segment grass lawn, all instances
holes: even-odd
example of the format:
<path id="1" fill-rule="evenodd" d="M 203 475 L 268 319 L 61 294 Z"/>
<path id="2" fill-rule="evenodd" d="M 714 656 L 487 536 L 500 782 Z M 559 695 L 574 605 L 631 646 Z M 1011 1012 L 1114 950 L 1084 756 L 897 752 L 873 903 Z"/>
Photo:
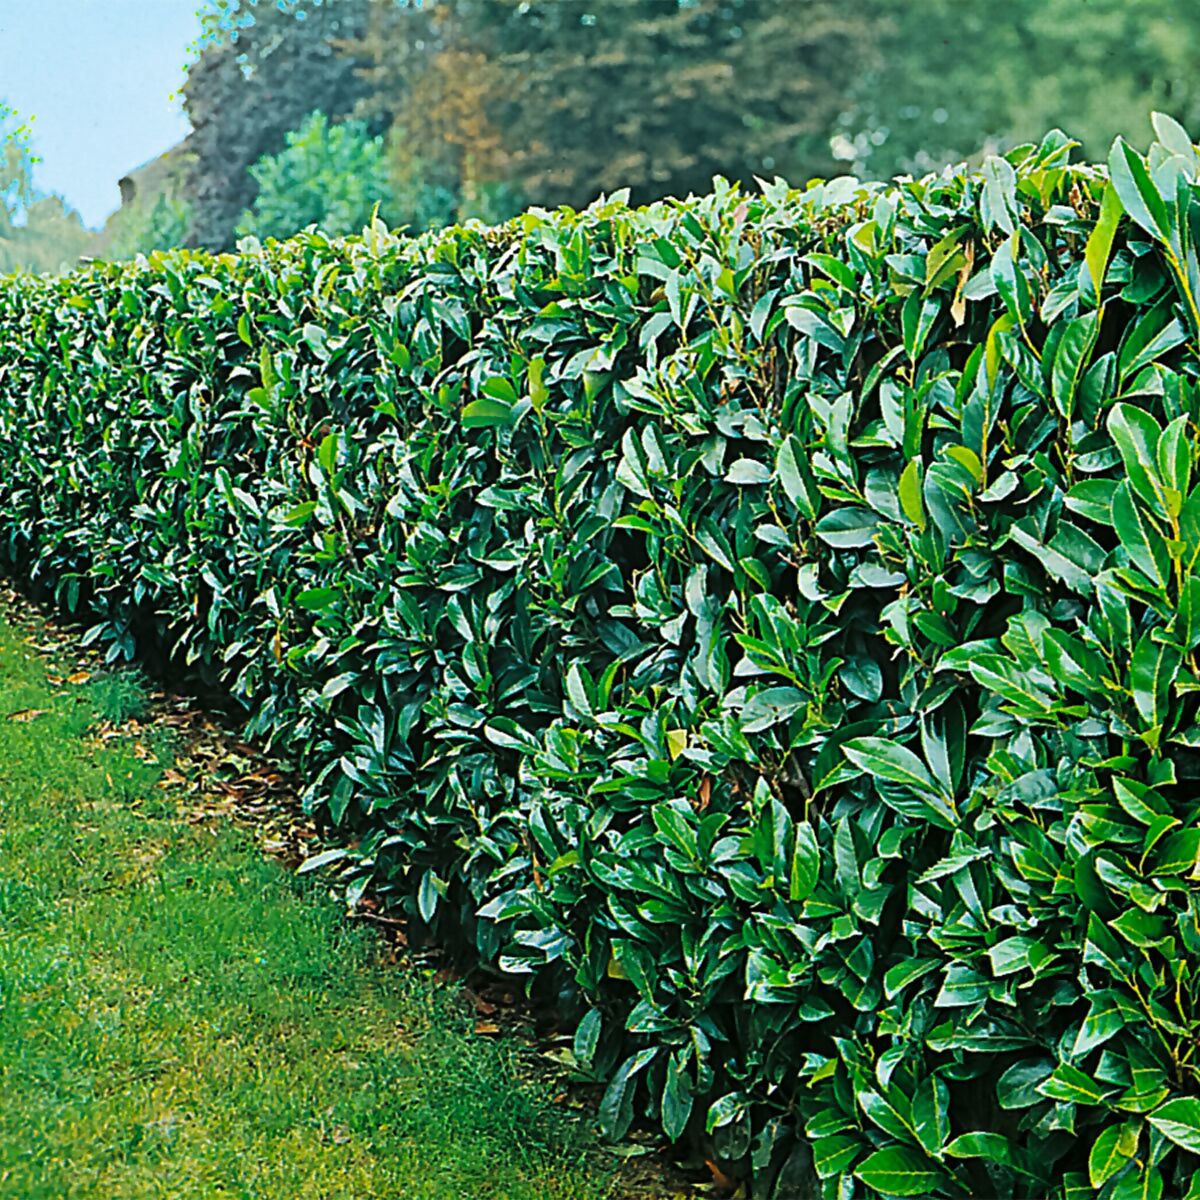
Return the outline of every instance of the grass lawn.
<path id="1" fill-rule="evenodd" d="M 112 685 L 55 686 L 17 629 L 0 623 L 0 1197 L 23 1200 L 187 1198 L 589 1200 L 610 1195 L 613 1185 L 581 1125 L 551 1105 L 545 1087 L 515 1081 L 515 1046 L 470 1036 L 470 1022 L 449 993 L 413 971 L 386 966 L 371 932 L 348 925 L 334 903 L 263 857 L 235 827 L 201 828 L 180 820 L 170 794 L 156 785 L 164 765 L 140 758 L 119 738 L 101 745 L 87 736 L 98 706 L 114 704 Z"/>

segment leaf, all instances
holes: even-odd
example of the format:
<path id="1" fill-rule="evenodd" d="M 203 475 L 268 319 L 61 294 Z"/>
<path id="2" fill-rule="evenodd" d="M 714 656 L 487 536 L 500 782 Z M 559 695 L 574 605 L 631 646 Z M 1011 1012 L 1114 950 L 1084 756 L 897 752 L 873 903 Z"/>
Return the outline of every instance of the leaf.
<path id="1" fill-rule="evenodd" d="M 1100 298 L 1115 235 L 1123 209 L 1115 187 L 1109 182 L 1104 188 L 1099 215 L 1085 248 L 1085 261 L 1098 303 Z"/>
<path id="2" fill-rule="evenodd" d="M 437 878 L 432 870 L 426 870 L 423 874 L 417 897 L 418 910 L 422 920 L 428 925 L 434 919 L 440 898 L 440 891 Z"/>
<path id="3" fill-rule="evenodd" d="M 808 697 L 797 688 L 785 686 L 765 688 L 751 696 L 742 711 L 741 726 L 743 732 L 759 732 L 789 719 L 807 707 Z"/>
<path id="4" fill-rule="evenodd" d="M 41 717 L 49 714 L 50 710 L 46 709 L 32 708 L 27 708 L 9 713 L 6 718 L 8 721 L 18 723 L 29 723 Z"/>
<path id="5" fill-rule="evenodd" d="M 1157 450 L 1162 430 L 1153 416 L 1144 410 L 1126 403 L 1117 403 L 1109 412 L 1107 427 L 1121 454 L 1128 480 L 1134 491 L 1160 514 L 1165 515 L 1164 484 L 1158 473 Z"/>
<path id="6" fill-rule="evenodd" d="M 1126 1125 L 1110 1125 L 1098 1135 L 1090 1151 L 1088 1163 L 1090 1183 L 1097 1189 L 1102 1186 L 1128 1163 L 1136 1151 L 1137 1142 L 1136 1127 L 1131 1146 Z"/>
<path id="7" fill-rule="evenodd" d="M 1012 165 L 1005 159 L 997 155 L 990 155 L 985 159 L 982 169 L 983 188 L 980 198 L 980 214 L 986 229 L 998 228 L 1011 235 L 1015 230 L 1014 215 L 1017 209 L 1017 177 Z"/>
<path id="8" fill-rule="evenodd" d="M 1162 1200 L 1164 1184 L 1162 1174 L 1158 1168 L 1153 1166 L 1130 1171 L 1116 1180 L 1110 1195 L 1110 1200 Z M 1185 1199 L 1190 1200 L 1191 1191 Z M 1197 1185 L 1193 1181 L 1193 1189 Z"/>
<path id="9" fill-rule="evenodd" d="M 721 1096 L 710 1105 L 706 1119 L 706 1132 L 711 1133 L 716 1129 L 738 1122 L 744 1118 L 746 1110 L 746 1097 L 739 1093 L 728 1093 Z"/>
<path id="10" fill-rule="evenodd" d="M 941 299 L 936 295 L 922 297 L 920 293 L 914 292 L 905 303 L 902 310 L 902 328 L 905 350 L 910 362 L 915 363 L 922 355 L 930 333 L 941 311 Z"/>
<path id="11" fill-rule="evenodd" d="M 692 1090 L 687 1073 L 683 1066 L 673 1056 L 668 1062 L 661 1099 L 661 1113 L 663 1129 L 669 1139 L 675 1141 L 681 1138 L 687 1126 L 694 1102 Z"/>
<path id="12" fill-rule="evenodd" d="M 328 359 L 329 355 L 326 330 L 322 327 L 312 323 L 303 326 L 302 335 L 304 340 L 317 358 L 323 361 Z M 264 380 L 264 386 L 271 386 Z"/>
<path id="13" fill-rule="evenodd" d="M 974 499 L 975 480 L 958 462 L 936 462 L 926 471 L 922 491 L 926 508 L 943 537 L 952 544 L 959 544 L 971 533 L 974 522 L 972 507 Z"/>
<path id="14" fill-rule="evenodd" d="M 1021 935 L 1016 935 L 1000 941 L 987 951 L 995 977 L 1000 977 L 1026 970 L 1034 970 L 1049 957 L 1050 953 L 1044 945 L 1035 939 Z"/>
<path id="15" fill-rule="evenodd" d="M 884 994 L 890 1001 L 910 984 L 928 975 L 938 967 L 938 960 L 930 958 L 912 959 L 896 964 L 887 971 L 884 978 Z"/>
<path id="16" fill-rule="evenodd" d="M 585 1014 L 576 1030 L 573 1041 L 573 1053 L 577 1062 L 586 1067 L 590 1067 L 598 1047 L 603 1025 L 603 1013 L 598 1009 L 592 1008 Z"/>
<path id="17" fill-rule="evenodd" d="M 883 683 L 882 670 L 874 660 L 858 656 L 852 656 L 846 660 L 839 673 L 839 679 L 850 694 L 869 703 L 875 703 L 882 697 Z"/>
<path id="18" fill-rule="evenodd" d="M 1073 1055 L 1079 1058 L 1111 1039 L 1129 1022 L 1125 1007 L 1116 1000 L 1113 993 L 1099 992 L 1091 997 L 1088 1015 L 1080 1026 L 1072 1048 Z"/>
<path id="19" fill-rule="evenodd" d="M 804 463 L 803 450 L 794 436 L 788 436 L 780 443 L 776 463 L 776 473 L 788 497 L 801 513 L 809 520 L 815 520 L 818 512 L 819 496 Z"/>
<path id="20" fill-rule="evenodd" d="M 1176 646 L 1155 641 L 1149 632 L 1140 638 L 1134 650 L 1130 671 L 1130 679 L 1136 708 L 1148 727 L 1160 726 L 1165 719 L 1170 689 L 1182 663 L 1183 654 Z"/>
<path id="21" fill-rule="evenodd" d="M 1165 589 L 1170 569 L 1170 563 L 1164 539 L 1135 501 L 1129 482 L 1123 479 L 1113 494 L 1113 521 L 1119 540 L 1137 568 L 1158 588 Z"/>
<path id="22" fill-rule="evenodd" d="M 1068 421 L 1074 413 L 1076 391 L 1080 379 L 1087 366 L 1098 335 L 1099 325 L 1098 315 L 1094 312 L 1068 322 L 1058 343 L 1052 366 L 1052 397 L 1057 408 Z"/>
<path id="23" fill-rule="evenodd" d="M 899 499 L 904 515 L 917 526 L 918 530 L 924 532 L 927 522 L 922 496 L 921 464 L 919 459 L 912 459 L 901 473 L 898 488 Z"/>
<path id="24" fill-rule="evenodd" d="M 932 1157 L 940 1157 L 949 1135 L 950 1123 L 950 1105 L 949 1090 L 944 1080 L 932 1074 L 919 1084 L 914 1092 L 912 1100 L 912 1127 L 923 1149 Z"/>
<path id="25" fill-rule="evenodd" d="M 308 501 L 295 506 L 282 517 L 282 522 L 288 526 L 297 527 L 304 525 L 313 515 L 317 507 L 317 501 Z"/>
<path id="26" fill-rule="evenodd" d="M 643 1049 L 627 1058 L 616 1071 L 602 1098 L 599 1110 L 599 1120 L 604 1136 L 612 1140 L 619 1140 L 625 1136 L 633 1119 L 633 1097 L 636 1075 L 656 1057 L 656 1049 Z"/>
<path id="27" fill-rule="evenodd" d="M 313 611 L 323 611 L 331 606 L 341 597 L 340 589 L 329 587 L 318 587 L 301 591 L 295 598 L 295 603 L 301 607 Z"/>
<path id="28" fill-rule="evenodd" d="M 1170 226 L 1166 205 L 1150 177 L 1144 160 L 1119 136 L 1113 144 L 1109 158 L 1110 178 L 1125 211 L 1142 229 L 1160 241 L 1165 241 L 1169 234 Z"/>
<path id="29" fill-rule="evenodd" d="M 879 522 L 876 514 L 865 508 L 842 508 L 829 513 L 818 521 L 816 527 L 817 536 L 831 546 L 841 549 L 857 548 L 872 544 Z"/>
<path id="30" fill-rule="evenodd" d="M 915 1149 L 897 1146 L 876 1151 L 854 1169 L 854 1175 L 867 1186 L 887 1196 L 932 1196 L 944 1181 L 943 1173 L 936 1165 Z"/>
<path id="31" fill-rule="evenodd" d="M 305 859 L 297 869 L 297 874 L 306 874 L 345 859 L 350 856 L 350 851 L 345 848 L 331 848 L 318 853 Z"/>
<path id="32" fill-rule="evenodd" d="M 539 354 L 530 360 L 527 369 L 527 377 L 529 394 L 532 407 L 535 412 L 541 413 L 549 396 L 549 391 L 544 381 L 546 366 L 546 359 Z"/>
<path id="33" fill-rule="evenodd" d="M 467 404 L 462 410 L 460 416 L 461 423 L 464 428 L 487 428 L 507 425 L 512 417 L 512 407 L 503 401 L 491 398 L 481 398 Z"/>
<path id="34" fill-rule="evenodd" d="M 1194 1154 L 1200 1155 L 1200 1099 L 1185 1097 L 1168 1101 L 1149 1114 L 1147 1118 L 1151 1125 L 1170 1141 Z"/>
<path id="35" fill-rule="evenodd" d="M 991 264 L 991 276 L 1009 315 L 1021 326 L 1027 324 L 1032 314 L 1032 305 L 1030 288 L 1019 261 L 1020 235 L 1014 232 L 994 253 Z"/>
<path id="36" fill-rule="evenodd" d="M 1112 501 L 1116 486 L 1113 480 L 1080 480 L 1067 494 L 1065 503 L 1068 509 L 1095 522 L 1109 526 L 1113 525 L 1112 508 Z"/>
<path id="37" fill-rule="evenodd" d="M 1059 1065 L 1048 1079 L 1038 1086 L 1038 1092 L 1049 1098 L 1078 1104 L 1096 1106 L 1103 1103 L 1105 1092 L 1087 1075 L 1077 1067 L 1065 1063 Z"/>
<path id="38" fill-rule="evenodd" d="M 813 1169 L 820 1179 L 827 1179 L 844 1172 L 860 1154 L 863 1144 L 856 1138 L 840 1136 L 815 1138 L 812 1144 Z"/>
<path id="39" fill-rule="evenodd" d="M 519 397 L 516 390 L 508 379 L 501 377 L 494 377 L 485 381 L 480 388 L 481 394 L 499 402 L 506 414 L 518 403 Z M 463 413 L 465 425 L 468 411 L 474 406 L 469 404 Z"/>
<path id="40" fill-rule="evenodd" d="M 820 878 L 820 849 L 814 828 L 806 821 L 798 821 L 795 826 L 795 838 L 789 874 L 789 899 L 795 902 L 806 900 L 815 890 Z"/>
<path id="41" fill-rule="evenodd" d="M 1017 1062 L 1004 1071 L 997 1083 L 997 1100 L 1001 1109 L 1011 1110 L 1031 1107 L 1043 1100 L 1038 1087 L 1052 1074 L 1052 1064 L 1047 1060 Z"/>
<path id="42" fill-rule="evenodd" d="M 1151 113 L 1151 121 L 1157 140 L 1171 153 L 1193 159 L 1196 157 L 1195 148 L 1187 131 L 1170 115 L 1158 111 Z"/>
<path id="43" fill-rule="evenodd" d="M 1009 1138 L 999 1133 L 978 1131 L 961 1134 L 945 1146 L 945 1154 L 950 1157 L 963 1158 L 982 1158 L 1001 1164 L 1010 1164 L 1014 1161 Z"/>
<path id="44" fill-rule="evenodd" d="M 631 428 L 626 430 L 622 440 L 622 456 L 615 473 L 617 481 L 635 494 L 651 500 L 653 496 L 647 474 L 647 467 L 644 449 Z"/>
<path id="45" fill-rule="evenodd" d="M 1173 517 L 1179 515 L 1189 488 L 1193 455 L 1188 432 L 1189 418 L 1185 415 L 1181 415 L 1168 425 L 1158 440 L 1156 451 L 1158 477 L 1168 490 L 1165 505 L 1168 514 Z"/>
<path id="46" fill-rule="evenodd" d="M 758 461 L 746 458 L 741 458 L 734 461 L 730 466 L 725 477 L 726 482 L 741 486 L 766 484 L 772 479 L 772 473 L 769 467 Z"/>
<path id="47" fill-rule="evenodd" d="M 1187 873 L 1195 876 L 1200 867 L 1200 829 L 1189 828 L 1170 835 L 1161 843 L 1154 862 L 1154 871 L 1156 875 L 1170 875 Z"/>
<path id="48" fill-rule="evenodd" d="M 1165 353 L 1187 340 L 1186 330 L 1176 318 L 1165 319 L 1165 309 L 1157 307 L 1138 319 L 1122 341 L 1118 362 L 1118 375 L 1120 386 L 1125 387 L 1132 379 L 1136 385 L 1138 375 L 1149 365 L 1154 363 Z"/>
<path id="49" fill-rule="evenodd" d="M 331 432 L 321 439 L 318 449 L 317 458 L 320 466 L 327 476 L 333 476 L 336 468 L 339 440 L 337 432 Z"/>
<path id="50" fill-rule="evenodd" d="M 581 665 L 576 661 L 568 670 L 566 680 L 566 693 L 572 709 L 581 718 L 587 719 L 594 716 L 594 711 L 591 695 L 591 690 L 585 682 Z"/>
<path id="51" fill-rule="evenodd" d="M 842 748 L 847 760 L 872 777 L 907 787 L 920 794 L 939 798 L 939 808 L 950 811 L 948 800 L 924 764 L 912 751 L 889 739 L 867 737 L 850 740 Z"/>

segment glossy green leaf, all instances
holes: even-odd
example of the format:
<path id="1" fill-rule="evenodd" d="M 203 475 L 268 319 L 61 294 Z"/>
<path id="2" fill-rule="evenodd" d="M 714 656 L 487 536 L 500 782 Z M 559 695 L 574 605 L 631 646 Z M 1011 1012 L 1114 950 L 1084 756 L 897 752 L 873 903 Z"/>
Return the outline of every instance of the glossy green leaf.
<path id="1" fill-rule="evenodd" d="M 937 1165 L 917 1150 L 898 1146 L 876 1151 L 855 1168 L 854 1175 L 867 1186 L 887 1196 L 931 1196 L 943 1181 L 943 1175 Z"/>
<path id="2" fill-rule="evenodd" d="M 1109 158 L 1110 179 L 1125 211 L 1143 230 L 1158 239 L 1166 239 L 1170 228 L 1167 207 L 1152 180 L 1142 157 L 1122 139 L 1118 138 L 1112 148 Z"/>
<path id="3" fill-rule="evenodd" d="M 1167 1139 L 1194 1154 L 1200 1154 L 1200 1100 L 1193 1097 L 1182 1097 L 1167 1102 L 1150 1113 L 1147 1118 L 1150 1124 Z"/>

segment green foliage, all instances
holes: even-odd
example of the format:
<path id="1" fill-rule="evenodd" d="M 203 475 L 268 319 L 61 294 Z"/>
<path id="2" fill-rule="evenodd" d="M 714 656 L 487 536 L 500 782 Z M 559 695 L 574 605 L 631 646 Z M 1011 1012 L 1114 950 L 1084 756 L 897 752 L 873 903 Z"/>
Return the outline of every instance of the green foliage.
<path id="1" fill-rule="evenodd" d="M 0 719 L 0 1088 L 0 1194 L 16 1199 L 254 1196 L 260 1200 L 391 1197 L 437 1200 L 503 1195 L 515 1200 L 596 1200 L 608 1194 L 608 1171 L 590 1152 L 589 1139 L 549 1102 L 514 1040 L 478 1038 L 461 998 L 417 969 L 397 970 L 367 930 L 350 928 L 339 905 L 283 870 L 222 819 L 196 824 L 197 797 L 157 786 L 170 757 L 161 758 L 140 740 L 86 738 L 87 726 L 106 714 L 100 680 L 80 690 L 50 685 L 22 630 L 0 621 L 0 714 L 35 714 L 32 720 Z"/>
<path id="2" fill-rule="evenodd" d="M 463 197 L 469 210 L 480 185 L 504 184 L 537 205 L 582 204 L 626 186 L 636 201 L 706 192 L 715 172 L 751 183 L 755 176 L 801 179 L 830 170 L 829 135 L 865 65 L 873 61 L 879 21 L 863 19 L 832 0 L 805 0 L 803 18 L 777 0 L 634 0 L 586 6 L 549 0 L 439 0 L 431 4 L 378 4 L 371 9 L 367 35 L 342 47 L 366 68 L 360 74 L 369 87 L 359 106 L 401 133 L 392 144 L 404 168 L 409 154 L 434 170 L 438 183 Z"/>
<path id="3" fill-rule="evenodd" d="M 337 236 L 359 231 L 370 221 L 375 207 L 382 204 L 385 214 L 392 207 L 382 137 L 371 138 L 364 123 L 354 120 L 331 126 L 325 115 L 314 111 L 295 132 L 287 134 L 285 149 L 275 156 L 262 158 L 250 171 L 259 189 L 253 207 L 244 214 L 238 227 L 238 234 L 283 238 L 314 224 L 330 235 Z"/>
<path id="4" fill-rule="evenodd" d="M 674 1137 L 707 1133 L 718 1155 L 790 1196 L 812 1160 L 823 1194 L 1040 1197 L 1186 1195 L 1196 1170 L 1198 956 L 1200 528 L 1197 258 L 1200 164 L 1184 131 L 1162 116 L 1148 159 L 1118 142 L 1106 169 L 1068 164 L 1072 144 L 1057 132 L 973 170 L 889 186 L 837 180 L 796 193 L 779 184 L 632 211 L 620 201 L 398 240 L 377 226 L 341 243 L 313 233 L 236 258 L 175 254 L 53 281 L 13 280 L 0 293 L 0 437 L 11 447 L 0 489 L 6 557 L 91 622 L 116 659 L 157 635 L 248 702 L 252 730 L 294 755 L 310 784 L 306 802 L 354 845 L 327 858 L 353 893 L 366 886 L 578 1012 L 579 1067 L 609 1082 L 600 1114 L 613 1135 L 645 1115 Z"/>
<path id="5" fill-rule="evenodd" d="M 0 231 L 7 239 L 13 235 L 12 214 L 18 213 L 29 204 L 32 196 L 32 170 L 36 160 L 30 145 L 30 130 L 28 124 L 20 121 L 19 114 L 4 102 L 0 101 L 0 209 Z"/>
<path id="6" fill-rule="evenodd" d="M 878 53 L 864 64 L 842 121 L 850 138 L 838 144 L 841 153 L 874 178 L 904 171 L 921 172 L 986 150 L 1012 146 L 1056 125 L 1068 125 L 1088 155 L 1103 155 L 1115 135 L 1138 136 L 1152 108 L 1160 108 L 1193 127 L 1200 119 L 1200 93 L 1193 68 L 1200 51 L 1200 8 L 1165 0 L 1012 0 L 1001 10 L 987 0 L 866 0 L 855 7 L 860 19 L 878 29 Z"/>

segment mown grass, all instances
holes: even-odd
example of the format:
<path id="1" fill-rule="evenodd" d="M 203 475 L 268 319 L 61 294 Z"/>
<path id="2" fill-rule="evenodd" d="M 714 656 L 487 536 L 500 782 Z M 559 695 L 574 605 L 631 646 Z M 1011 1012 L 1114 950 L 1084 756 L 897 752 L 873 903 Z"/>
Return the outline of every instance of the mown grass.
<path id="1" fill-rule="evenodd" d="M 513 1045 L 474 1038 L 454 996 L 413 971 L 386 967 L 369 932 L 347 926 L 336 905 L 259 855 L 242 833 L 189 826 L 156 783 L 161 767 L 118 741 L 100 746 L 86 734 L 98 711 L 136 711 L 136 687 L 55 688 L 14 629 L 0 624 L 0 1196 L 24 1199 L 342 1198 L 592 1200 L 609 1194 L 610 1180 L 590 1152 L 587 1133 L 553 1108 L 541 1087 L 515 1080 Z"/>

